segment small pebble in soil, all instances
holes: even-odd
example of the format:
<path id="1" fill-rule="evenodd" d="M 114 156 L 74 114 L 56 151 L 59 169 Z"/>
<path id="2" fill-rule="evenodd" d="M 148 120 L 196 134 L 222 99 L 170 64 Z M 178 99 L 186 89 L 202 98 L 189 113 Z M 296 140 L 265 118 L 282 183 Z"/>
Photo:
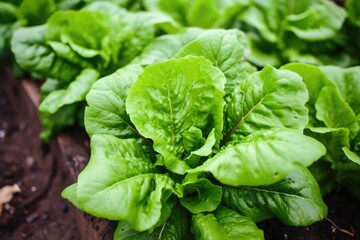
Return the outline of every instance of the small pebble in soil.
<path id="1" fill-rule="evenodd" d="M 4 139 L 6 135 L 6 134 L 4 130 L 0 130 L 0 139 Z"/>
<path id="2" fill-rule="evenodd" d="M 36 186 L 33 186 L 29 189 L 33 192 L 36 192 L 37 190 Z"/>
<path id="3" fill-rule="evenodd" d="M 39 216 L 36 212 L 35 212 L 31 214 L 26 217 L 26 221 L 27 223 L 31 223 L 37 220 Z"/>
<path id="4" fill-rule="evenodd" d="M 15 208 L 10 205 L 9 203 L 5 203 L 4 208 L 4 209 L 12 215 L 15 213 Z"/>
<path id="5" fill-rule="evenodd" d="M 34 165 L 35 161 L 35 159 L 33 157 L 29 156 L 26 157 L 26 162 L 27 166 L 32 167 Z"/>

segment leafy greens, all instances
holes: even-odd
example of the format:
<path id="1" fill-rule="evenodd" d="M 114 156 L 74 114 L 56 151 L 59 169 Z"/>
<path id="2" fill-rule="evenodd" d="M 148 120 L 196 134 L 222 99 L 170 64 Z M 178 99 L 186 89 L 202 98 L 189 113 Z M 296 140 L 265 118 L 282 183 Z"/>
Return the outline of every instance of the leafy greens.
<path id="1" fill-rule="evenodd" d="M 325 145 L 327 149 L 327 154 L 323 157 L 321 162 L 315 163 L 311 168 L 315 175 L 323 190 L 323 194 L 328 193 L 341 184 L 350 190 L 348 191 L 358 198 L 360 198 L 360 189 L 357 183 L 359 179 L 360 161 L 360 110 L 358 102 L 358 97 L 360 94 L 360 67 L 343 68 L 336 66 L 324 66 L 318 67 L 311 65 L 300 63 L 291 63 L 281 67 L 296 72 L 301 75 L 310 92 L 310 99 L 307 105 L 312 119 L 306 129 L 306 134 L 317 139 Z M 314 82 L 314 76 L 318 77 Z M 330 179 L 326 182 L 322 179 Z"/>
<path id="2" fill-rule="evenodd" d="M 85 112 L 85 126 L 91 137 L 91 157 L 88 165 L 79 176 L 77 182 L 65 189 L 62 195 L 80 209 L 96 216 L 119 221 L 115 236 L 120 239 L 140 239 L 145 238 L 178 239 L 193 233 L 196 239 L 214 239 L 220 234 L 229 238 L 242 238 L 263 239 L 263 232 L 256 227 L 255 222 L 274 216 L 291 225 L 304 226 L 320 220 L 327 215 L 327 208 L 322 200 L 319 188 L 311 173 L 305 169 L 326 153 L 324 146 L 314 139 L 304 135 L 302 131 L 308 123 L 308 111 L 305 105 L 309 96 L 305 85 L 299 75 L 287 70 L 279 70 L 269 66 L 258 72 L 245 62 L 246 48 L 245 36 L 237 30 L 207 30 L 178 50 L 181 45 L 175 44 L 178 53 L 171 54 L 170 59 L 143 65 L 139 64 L 141 57 L 133 63 L 96 82 L 86 97 L 88 105 Z M 274 205 L 267 203 L 276 195 L 279 199 Z M 257 213 L 251 211 L 241 201 L 251 204 Z M 240 43 L 243 47 L 242 51 L 231 47 Z M 183 228 L 179 227 L 181 221 L 187 222 Z M 256 201 L 258 194 L 265 201 Z M 155 56 L 160 56 L 158 51 L 154 51 Z"/>
<path id="3" fill-rule="evenodd" d="M 59 11 L 52 15 L 45 24 L 32 27 L 22 28 L 16 31 L 12 39 L 12 49 L 19 64 L 24 69 L 57 84 L 52 84 L 53 88 L 43 93 L 51 92 L 49 95 L 43 94 L 43 101 L 40 108 L 44 130 L 41 136 L 44 140 L 48 140 L 68 124 L 64 122 L 57 121 L 57 112 L 62 110 L 62 114 L 67 114 L 63 108 L 76 108 L 79 113 L 84 111 L 83 104 L 76 104 L 85 100 L 85 96 L 92 85 L 98 78 L 91 74 L 87 76 L 90 71 L 96 71 L 99 76 L 105 76 L 126 65 L 139 55 L 143 48 L 153 40 L 157 29 L 172 32 L 178 31 L 176 24 L 169 18 L 165 16 L 148 12 L 129 12 L 110 3 L 100 3 L 96 2 L 76 11 Z M 72 111 L 66 117 L 70 120 L 70 125 L 77 121 Z M 60 96 L 61 101 L 52 101 Z M 74 90 L 82 92 L 74 94 Z"/>

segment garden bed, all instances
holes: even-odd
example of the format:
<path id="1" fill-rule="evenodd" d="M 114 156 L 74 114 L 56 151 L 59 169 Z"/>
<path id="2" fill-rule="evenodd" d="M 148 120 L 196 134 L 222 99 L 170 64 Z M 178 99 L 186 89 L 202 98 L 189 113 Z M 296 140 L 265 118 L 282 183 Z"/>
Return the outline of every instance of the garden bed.
<path id="1" fill-rule="evenodd" d="M 76 177 L 86 164 L 89 157 L 89 141 L 84 131 L 77 128 L 68 129 L 49 144 L 45 144 L 38 138 L 41 128 L 36 106 L 38 100 L 37 87 L 33 82 L 14 80 L 8 70 L 0 69 L 0 170 L 0 188 L 7 185 L 17 184 L 21 190 L 6 206 L 0 218 L 0 236 L 4 239 L 102 239 L 112 239 L 112 223 L 85 214 L 76 209 L 69 203 L 60 197 L 60 193 L 66 186 L 75 181 Z M 356 200 L 344 191 L 337 191 L 326 197 L 325 201 L 329 208 L 329 214 L 327 219 L 307 227 L 289 227 L 285 226 L 277 220 L 268 220 L 259 224 L 260 228 L 264 230 L 265 239 L 326 240 L 336 239 L 345 240 L 360 239 L 360 209 Z"/>

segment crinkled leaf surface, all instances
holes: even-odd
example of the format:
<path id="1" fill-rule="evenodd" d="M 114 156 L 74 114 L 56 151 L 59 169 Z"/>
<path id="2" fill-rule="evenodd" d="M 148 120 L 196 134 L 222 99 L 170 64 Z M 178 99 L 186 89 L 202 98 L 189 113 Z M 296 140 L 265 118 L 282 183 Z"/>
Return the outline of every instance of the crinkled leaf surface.
<path id="1" fill-rule="evenodd" d="M 334 53 L 338 52 L 339 41 L 334 42 L 335 36 L 339 36 L 346 16 L 346 14 L 343 8 L 335 5 L 332 1 L 324 0 L 305 0 L 301 1 L 287 0 L 270 0 L 266 1 L 258 0 L 253 0 L 251 5 L 240 14 L 238 18 L 247 34 L 250 40 L 250 46 L 251 52 L 248 59 L 260 66 L 267 64 L 278 66 L 285 63 L 298 61 L 322 64 L 332 62 L 332 63 L 349 65 L 350 63 L 348 54 L 339 54 L 335 58 Z M 318 46 L 313 45 L 318 42 Z M 338 59 L 340 55 L 342 59 Z"/>
<path id="2" fill-rule="evenodd" d="M 312 41 L 317 41 L 330 39 L 336 35 L 341 28 L 344 21 L 346 17 L 346 13 L 344 9 L 338 6 L 334 3 L 330 1 L 318 1 L 318 3 L 309 4 L 307 9 L 303 12 L 295 15 L 290 15 L 287 19 L 287 30 L 291 31 L 298 37 L 305 40 Z"/>
<path id="3" fill-rule="evenodd" d="M 250 63 L 246 61 L 243 61 L 238 64 L 238 65 L 234 65 L 234 67 L 236 66 L 237 71 L 236 76 L 236 77 L 232 79 L 228 77 L 225 86 L 225 92 L 226 96 L 230 95 L 231 94 L 235 91 L 235 92 L 238 91 L 239 88 L 238 87 L 249 75 L 257 71 L 257 68 L 253 65 Z M 236 89 L 236 90 L 233 89 L 237 88 Z"/>
<path id="4" fill-rule="evenodd" d="M 341 97 L 348 103 L 356 115 L 360 115 L 360 105 L 359 101 L 360 91 L 360 66 L 353 67 L 347 68 L 343 68 L 335 66 L 320 66 L 320 69 L 335 83 L 337 87 L 340 92 Z"/>
<path id="5" fill-rule="evenodd" d="M 326 150 L 323 145 L 314 139 L 306 136 L 297 131 L 283 128 L 259 131 L 250 135 L 234 146 L 228 146 L 213 157 L 205 161 L 203 165 L 188 171 L 194 173 L 205 171 L 206 172 L 211 172 L 217 180 L 224 184 L 232 186 L 241 186 L 239 185 L 252 186 L 265 185 L 274 183 L 285 177 L 288 173 L 298 169 L 300 167 L 306 167 L 310 165 L 324 154 Z"/>
<path id="6" fill-rule="evenodd" d="M 186 212 L 182 208 L 175 206 L 172 210 L 171 214 L 164 224 L 156 228 L 151 232 L 137 232 L 129 228 L 128 224 L 125 222 L 119 222 L 114 234 L 114 239 L 119 240 L 177 240 L 186 239 L 186 234 L 188 230 L 189 225 L 187 216 Z"/>
<path id="7" fill-rule="evenodd" d="M 345 128 L 327 128 L 310 128 L 306 131 L 306 135 L 310 136 L 316 139 L 321 142 L 325 146 L 327 150 L 326 154 L 324 158 L 329 161 L 333 163 L 337 162 L 342 160 L 344 156 L 342 149 L 344 147 L 350 147 L 349 129 Z"/>
<path id="8" fill-rule="evenodd" d="M 139 231 L 151 230 L 161 220 L 165 220 L 170 214 L 173 203 L 167 201 L 173 191 L 174 182 L 166 175 L 157 173 L 153 165 L 134 139 L 119 139 L 113 136 L 107 135 L 94 135 L 91 139 L 91 157 L 89 162 L 85 169 L 80 173 L 76 187 L 76 195 L 63 192 L 62 196 L 72 202 L 80 204 L 82 210 L 96 216 L 106 218 L 112 220 L 122 220 L 127 221 L 132 229 Z"/>
<path id="9" fill-rule="evenodd" d="M 233 29 L 231 30 L 217 29 L 206 31 L 202 34 L 196 39 L 188 44 L 179 51 L 175 57 L 182 57 L 190 55 L 197 56 L 203 56 L 209 60 L 224 73 L 228 81 L 230 81 L 237 77 L 239 73 L 240 64 L 245 58 L 246 51 L 247 46 L 245 34 L 243 32 Z"/>
<path id="10" fill-rule="evenodd" d="M 280 24 L 281 19 L 273 13 L 277 10 L 274 4 L 275 1 L 263 1 L 255 0 L 251 6 L 240 16 L 240 20 L 251 26 L 256 29 L 263 39 L 271 43 L 276 42 L 277 38 L 275 33 L 281 25 Z M 281 9 L 281 5 L 278 3 L 279 8 Z M 273 29 L 274 26 L 277 29 Z"/>
<path id="11" fill-rule="evenodd" d="M 49 114 L 53 114 L 61 108 L 62 106 L 85 100 L 86 95 L 95 81 L 98 80 L 99 74 L 96 70 L 92 69 L 84 69 L 80 74 L 74 81 L 70 83 L 66 90 L 64 89 L 53 91 L 43 100 L 39 108 L 40 112 L 48 112 Z"/>
<path id="12" fill-rule="evenodd" d="M 309 94 L 309 99 L 306 105 L 309 110 L 309 116 L 310 120 L 309 124 L 310 126 L 319 127 L 322 125 L 316 117 L 316 113 L 315 104 L 317 100 L 322 89 L 327 86 L 331 86 L 335 87 L 335 85 L 319 67 L 313 65 L 301 63 L 290 63 L 285 65 L 280 69 L 286 69 L 297 73 L 303 78 L 303 82 L 306 84 Z"/>
<path id="13" fill-rule="evenodd" d="M 316 181 L 307 169 L 299 170 L 288 174 L 284 179 L 279 182 L 269 186 L 253 187 L 240 187 L 236 188 L 228 187 L 224 187 L 223 200 L 227 206 L 244 215 L 248 216 L 257 222 L 274 216 L 278 218 L 287 225 L 296 226 L 306 226 L 323 219 L 327 214 L 327 206 L 323 201 Z"/>
<path id="14" fill-rule="evenodd" d="M 124 48 L 121 54 L 121 65 L 125 65 L 132 61 L 136 57 L 141 54 L 144 48 L 149 44 L 155 39 L 156 30 L 161 29 L 168 33 L 175 33 L 181 30 L 181 29 L 173 19 L 161 13 L 149 12 L 128 12 L 124 17 L 129 26 L 130 26 L 133 32 L 129 35 L 127 40 L 124 44 Z"/>
<path id="15" fill-rule="evenodd" d="M 350 139 L 354 139 L 360 129 L 359 122 L 355 114 L 349 105 L 349 104 L 344 101 L 341 97 L 338 90 L 333 87 L 324 87 L 321 91 L 315 105 L 316 111 L 316 117 L 325 123 L 326 127 L 333 128 L 337 128 L 344 127 L 349 129 L 350 133 Z"/>
<path id="16" fill-rule="evenodd" d="M 73 64 L 56 56 L 49 46 L 45 42 L 45 37 L 46 25 L 41 25 L 35 27 L 21 28 L 14 33 L 11 44 L 11 47 L 16 59 L 17 63 L 24 69 L 40 75 L 56 78 L 68 82 L 76 77 L 81 71 L 80 66 L 76 64 Z"/>
<path id="17" fill-rule="evenodd" d="M 85 125 L 87 133 L 91 136 L 95 134 L 107 134 L 116 136 L 120 138 L 138 138 L 139 135 L 130 120 L 126 110 L 125 103 L 128 92 L 133 83 L 137 80 L 138 76 L 143 70 L 141 66 L 133 64 L 120 69 L 112 74 L 102 78 L 93 85 L 86 98 L 88 106 L 85 110 Z"/>
<path id="18" fill-rule="evenodd" d="M 46 34 L 47 40 L 61 42 L 69 45 L 71 49 L 83 57 L 90 58 L 102 54 L 101 51 L 104 43 L 105 37 L 108 33 L 108 27 L 104 24 L 108 18 L 102 12 L 87 11 L 81 10 L 83 11 L 62 11 L 58 12 L 51 17 L 47 23 L 48 27 Z M 88 34 L 91 27 L 94 32 L 90 35 Z"/>
<path id="19" fill-rule="evenodd" d="M 118 68 L 121 64 L 119 63 L 122 56 L 120 56 L 120 51 L 123 47 L 123 43 L 128 39 L 132 32 L 132 30 L 128 22 L 124 21 L 125 14 L 107 13 L 99 11 L 78 10 L 80 11 L 60 11 L 53 15 L 47 22 L 48 29 L 46 32 L 46 37 L 47 41 L 57 42 L 65 44 L 69 46 L 73 52 L 82 57 L 84 62 L 92 63 L 92 66 L 103 74 L 110 73 Z"/>
<path id="20" fill-rule="evenodd" d="M 256 224 L 247 217 L 245 217 L 232 210 L 222 206 L 220 206 L 217 210 L 212 213 L 206 214 L 201 213 L 193 216 L 192 219 L 192 230 L 195 235 L 195 239 L 202 239 L 206 240 L 217 239 L 233 239 L 256 240 L 263 240 L 264 238 L 263 231 L 257 228 Z"/>
<path id="21" fill-rule="evenodd" d="M 123 47 L 122 43 L 130 37 L 132 30 L 128 23 L 124 20 L 123 15 L 111 14 L 98 11 L 79 10 L 77 11 L 58 11 L 49 18 L 46 24 L 39 27 L 20 29 L 15 33 L 12 42 L 12 49 L 20 66 L 23 68 L 39 75 L 54 78 L 66 82 L 73 81 L 78 74 L 85 68 L 94 68 L 102 74 L 107 74 L 112 72 L 120 67 L 120 61 L 121 55 L 119 50 Z"/>
<path id="22" fill-rule="evenodd" d="M 204 58 L 190 56 L 187 57 L 154 64 L 147 67 L 130 89 L 126 102 L 126 109 L 137 130 L 145 137 L 154 140 L 154 150 L 163 155 L 166 167 L 170 170 L 177 173 L 184 174 L 188 166 L 180 158 L 190 154 L 185 150 L 184 141 L 184 134 L 195 127 L 201 130 L 205 139 L 214 127 L 215 131 L 215 136 L 218 142 L 222 136 L 222 127 L 223 123 L 222 118 L 225 77 L 219 69 L 212 66 L 212 63 Z"/>
<path id="23" fill-rule="evenodd" d="M 245 137 L 250 134 L 263 129 L 268 129 L 276 127 L 283 127 L 301 130 L 305 127 L 308 122 L 308 111 L 305 104 L 308 99 L 308 93 L 305 85 L 301 80 L 300 76 L 289 71 L 277 70 L 271 66 L 267 66 L 262 70 L 252 74 L 240 84 L 239 89 L 233 90 L 238 92 L 237 97 L 232 100 L 241 102 L 234 104 L 228 101 L 224 118 L 225 123 L 223 143 L 232 142 L 238 142 Z"/>

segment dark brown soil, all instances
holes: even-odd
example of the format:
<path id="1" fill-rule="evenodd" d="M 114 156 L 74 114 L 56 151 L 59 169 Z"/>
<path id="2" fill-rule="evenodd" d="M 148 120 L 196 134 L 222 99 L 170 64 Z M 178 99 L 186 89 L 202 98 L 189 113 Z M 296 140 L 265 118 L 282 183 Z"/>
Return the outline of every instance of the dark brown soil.
<path id="1" fill-rule="evenodd" d="M 6 205 L 3 213 L 0 217 L 0 239 L 18 240 L 25 239 L 75 240 L 86 239 L 112 239 L 112 225 L 102 220 L 81 213 L 60 197 L 61 191 L 74 180 L 74 178 L 85 165 L 88 158 L 88 140 L 83 131 L 75 130 L 69 130 L 50 144 L 43 143 L 38 137 L 41 127 L 36 109 L 21 84 L 10 77 L 10 72 L 0 68 L 0 188 L 7 185 L 18 184 L 21 189 L 21 193 L 17 193 L 12 200 Z M 290 227 L 286 226 L 275 219 L 269 219 L 258 224 L 260 228 L 264 230 L 266 240 L 353 240 L 360 239 L 360 205 L 358 201 L 344 191 L 338 191 L 324 198 L 329 208 L 329 214 L 327 219 L 307 227 Z"/>
<path id="2" fill-rule="evenodd" d="M 65 200 L 61 199 L 60 193 L 69 182 L 68 176 L 53 154 L 53 144 L 45 144 L 38 138 L 41 128 L 36 109 L 22 88 L 19 82 L 9 78 L 10 72 L 0 68 L 0 187 L 16 184 L 20 185 L 21 193 L 17 193 L 9 203 L 5 205 L 5 209 L 0 217 L 0 239 L 18 240 L 25 239 L 55 239 L 69 240 L 74 239 L 81 239 L 77 227 L 74 216 L 74 211 Z"/>

